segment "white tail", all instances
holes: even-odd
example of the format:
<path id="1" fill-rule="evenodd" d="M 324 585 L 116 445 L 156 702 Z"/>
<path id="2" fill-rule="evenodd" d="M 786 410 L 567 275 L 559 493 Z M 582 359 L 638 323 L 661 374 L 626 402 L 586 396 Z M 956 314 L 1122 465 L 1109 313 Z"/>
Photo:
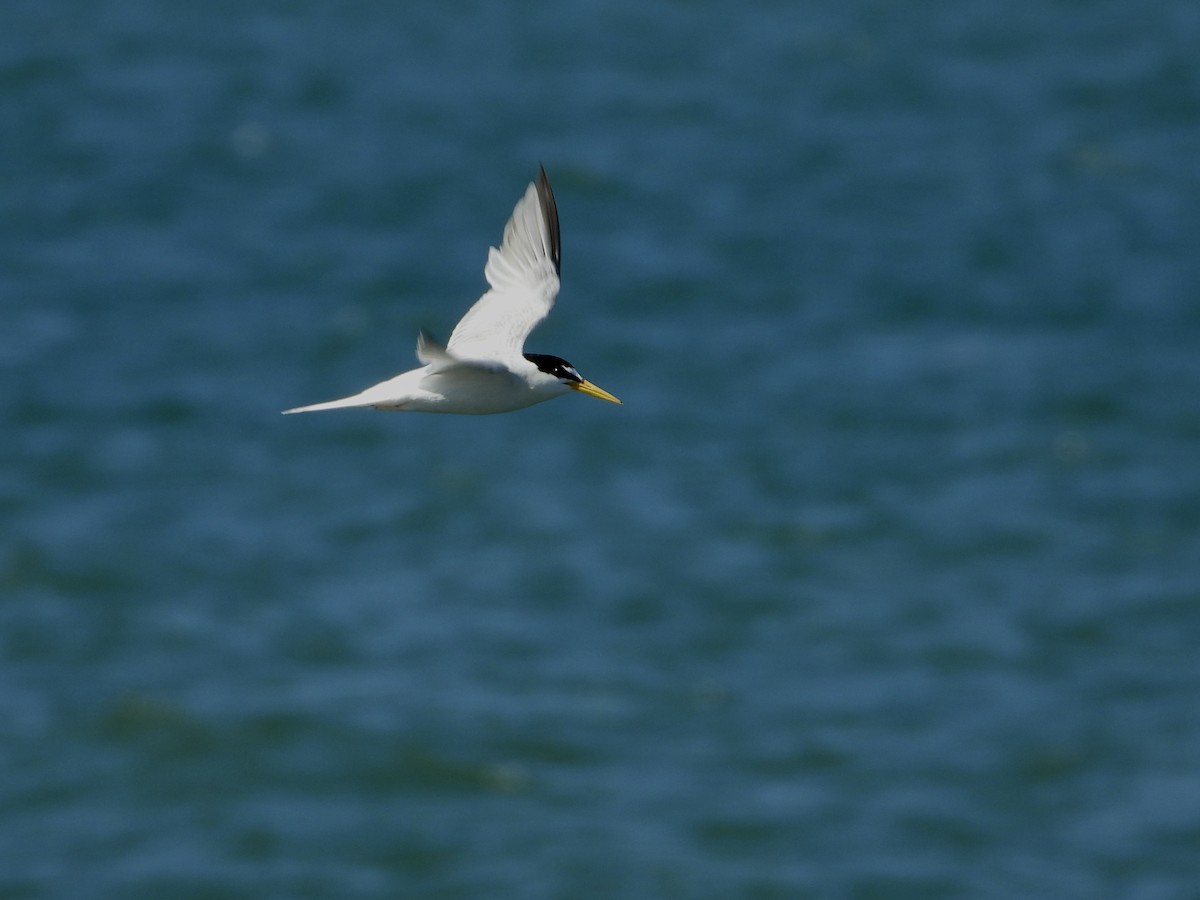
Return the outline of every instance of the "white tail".
<path id="1" fill-rule="evenodd" d="M 342 408 L 369 407 L 373 405 L 372 401 L 363 399 L 361 395 L 356 395 L 351 397 L 293 408 L 283 411 L 283 415 L 289 414 L 319 411 Z"/>

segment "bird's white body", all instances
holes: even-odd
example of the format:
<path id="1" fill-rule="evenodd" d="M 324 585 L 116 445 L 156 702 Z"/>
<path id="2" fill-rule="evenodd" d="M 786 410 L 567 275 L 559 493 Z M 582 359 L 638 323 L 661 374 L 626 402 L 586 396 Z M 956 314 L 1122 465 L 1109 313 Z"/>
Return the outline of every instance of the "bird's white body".
<path id="1" fill-rule="evenodd" d="M 491 247 L 484 273 L 491 288 L 464 314 L 445 347 L 423 331 L 417 342 L 417 356 L 422 365 L 346 398 L 289 409 L 286 414 L 354 407 L 372 407 L 377 409 L 481 415 L 516 410 L 575 391 L 620 403 L 616 398 L 582 378 L 569 363 L 561 358 L 522 353 L 527 334 L 550 312 L 558 293 L 560 264 L 559 226 L 555 201 L 543 169 L 537 183 L 531 183 L 507 223 L 500 248 Z"/>
<path id="2" fill-rule="evenodd" d="M 516 372 L 495 364 L 465 363 L 442 369 L 432 363 L 403 373 L 349 397 L 293 409 L 286 412 L 306 412 L 355 407 L 371 407 L 388 410 L 481 415 L 515 410 L 569 393 L 570 389 L 557 379 L 539 371 L 535 365 L 522 358 Z"/>

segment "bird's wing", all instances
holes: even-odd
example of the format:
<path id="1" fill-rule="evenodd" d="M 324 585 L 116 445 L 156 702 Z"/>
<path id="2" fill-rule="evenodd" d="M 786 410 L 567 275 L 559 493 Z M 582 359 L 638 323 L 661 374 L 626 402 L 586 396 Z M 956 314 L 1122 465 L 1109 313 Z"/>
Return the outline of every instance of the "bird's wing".
<path id="1" fill-rule="evenodd" d="M 507 371 L 506 367 L 498 361 L 479 357 L 467 359 L 453 354 L 428 332 L 422 329 L 419 333 L 416 349 L 416 354 L 419 361 L 428 368 L 427 375 L 441 374 L 451 370 L 468 368 L 486 372 L 498 373 Z"/>
<path id="2" fill-rule="evenodd" d="M 449 354 L 458 359 L 491 360 L 507 363 L 520 359 L 527 335 L 550 313 L 559 289 L 560 255 L 559 224 L 555 200 L 545 170 L 540 168 L 537 182 L 530 184 L 505 227 L 500 248 L 490 248 L 485 273 L 490 288 L 468 311 L 454 329 L 446 348 Z"/>

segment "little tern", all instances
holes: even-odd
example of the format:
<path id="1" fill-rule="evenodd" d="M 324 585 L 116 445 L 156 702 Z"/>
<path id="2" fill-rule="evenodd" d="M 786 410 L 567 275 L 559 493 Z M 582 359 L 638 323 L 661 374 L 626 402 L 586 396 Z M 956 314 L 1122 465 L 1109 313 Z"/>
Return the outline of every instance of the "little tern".
<path id="1" fill-rule="evenodd" d="M 559 221 L 555 199 L 544 168 L 539 167 L 538 180 L 528 186 L 504 229 L 500 248 L 490 248 L 484 274 L 490 287 L 459 321 L 445 346 L 423 330 L 418 336 L 416 355 L 422 365 L 346 398 L 285 410 L 285 414 L 354 407 L 388 410 L 483 415 L 506 412 L 530 406 L 574 391 L 619 404 L 619 399 L 583 378 L 572 364 L 557 356 L 522 352 L 529 333 L 549 314 L 559 292 L 561 254 Z"/>

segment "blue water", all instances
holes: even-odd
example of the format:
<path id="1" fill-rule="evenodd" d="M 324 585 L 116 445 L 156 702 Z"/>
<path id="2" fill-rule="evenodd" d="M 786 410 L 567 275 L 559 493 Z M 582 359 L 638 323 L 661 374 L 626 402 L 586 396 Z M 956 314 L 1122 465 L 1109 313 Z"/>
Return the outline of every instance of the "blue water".
<path id="1" fill-rule="evenodd" d="M 1191 0 L 877 3 L 316 3 L 6 0 L 0 21 L 0 897 L 835 898 L 1042 897 L 1200 897 L 1200 10 Z M 353 412 L 282 418 L 280 409 L 347 394 L 410 367 L 418 328 L 445 335 L 481 290 L 484 254 L 541 161 L 555 184 L 564 235 L 563 295 L 528 349 L 565 356 L 625 406 L 572 396 L 503 417 L 463 418 Z"/>

